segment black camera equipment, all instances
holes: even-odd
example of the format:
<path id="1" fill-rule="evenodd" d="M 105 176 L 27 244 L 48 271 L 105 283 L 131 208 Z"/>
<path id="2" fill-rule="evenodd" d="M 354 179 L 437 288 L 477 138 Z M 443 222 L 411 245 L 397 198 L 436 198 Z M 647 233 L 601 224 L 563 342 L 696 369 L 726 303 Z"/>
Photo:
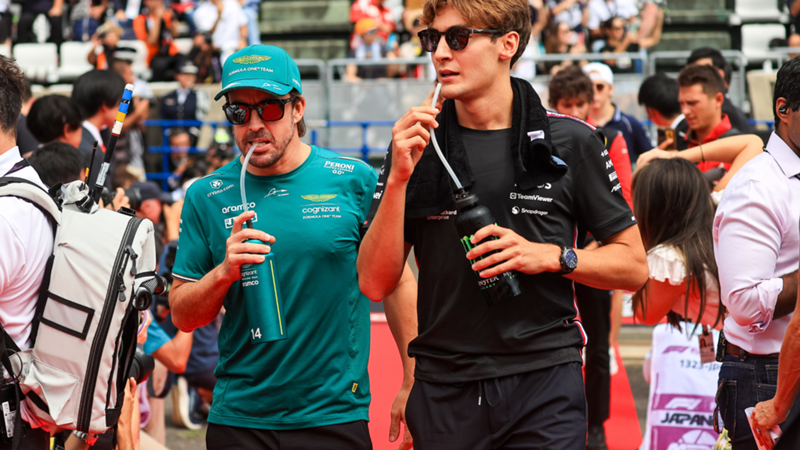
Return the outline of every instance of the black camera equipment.
<path id="1" fill-rule="evenodd" d="M 166 292 L 167 284 L 165 279 L 159 275 L 155 275 L 153 278 L 140 285 L 136 291 L 133 298 L 132 303 L 133 308 L 137 310 L 142 311 L 149 309 L 152 304 L 153 296 L 156 295 L 162 295 Z"/>
<path id="2" fill-rule="evenodd" d="M 127 378 L 134 378 L 137 384 L 138 385 L 147 379 L 153 371 L 155 367 L 155 361 L 153 357 L 145 353 L 144 350 L 143 345 L 137 344 L 133 360 Z"/>
<path id="3" fill-rule="evenodd" d="M 136 187 L 124 189 L 125 196 L 127 196 L 129 200 L 130 208 L 136 210 L 140 207 L 142 202 L 141 193 L 140 189 Z M 109 189 L 104 187 L 100 195 L 100 199 L 103 201 L 104 205 L 108 205 L 112 204 L 113 200 L 116 195 L 116 191 L 109 190 Z"/>

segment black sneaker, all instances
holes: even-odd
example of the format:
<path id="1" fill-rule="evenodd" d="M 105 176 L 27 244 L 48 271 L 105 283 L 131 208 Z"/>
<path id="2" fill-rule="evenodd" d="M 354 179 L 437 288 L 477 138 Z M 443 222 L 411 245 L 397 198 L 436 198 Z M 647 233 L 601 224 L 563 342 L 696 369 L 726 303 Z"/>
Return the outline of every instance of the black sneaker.
<path id="1" fill-rule="evenodd" d="M 602 425 L 598 426 L 594 425 L 595 426 L 589 426 L 588 432 L 588 436 L 586 450 L 608 450 L 605 435 L 604 428 Z"/>

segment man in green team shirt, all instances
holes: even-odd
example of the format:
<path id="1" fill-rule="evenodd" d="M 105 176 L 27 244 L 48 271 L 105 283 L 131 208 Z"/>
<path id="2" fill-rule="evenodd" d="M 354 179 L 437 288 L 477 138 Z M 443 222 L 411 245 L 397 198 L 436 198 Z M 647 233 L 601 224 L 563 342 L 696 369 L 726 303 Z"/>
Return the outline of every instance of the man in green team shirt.
<path id="1" fill-rule="evenodd" d="M 240 191 L 242 156 L 193 184 L 187 193 L 181 217 L 181 230 L 170 297 L 173 321 L 178 328 L 187 332 L 210 323 L 224 306 L 226 312 L 219 335 L 220 358 L 215 373 L 217 379 L 206 440 L 208 449 L 372 449 L 367 423 L 370 394 L 367 366 L 370 340 L 369 303 L 358 287 L 356 261 L 364 224 L 374 193 L 377 178 L 374 169 L 362 161 L 303 143 L 305 102 L 297 66 L 283 49 L 258 44 L 241 50 L 229 57 L 223 68 L 222 89 L 215 99 L 226 96 L 225 115 L 233 125 L 237 145 L 245 153 L 255 146 L 248 165 L 245 184 L 249 211 L 244 212 Z M 264 343 L 252 343 L 241 282 L 241 266 L 264 262 L 266 253 L 272 253 L 277 270 L 283 339 Z M 405 403 L 413 380 L 413 365 L 407 357 L 407 345 L 416 329 L 416 284 L 409 271 L 384 305 L 404 362 L 405 383 L 393 406 L 390 439 L 397 439 L 399 422 L 404 420 Z M 269 245 L 243 242 L 254 238 Z M 251 218 L 254 228 L 242 227 Z"/>

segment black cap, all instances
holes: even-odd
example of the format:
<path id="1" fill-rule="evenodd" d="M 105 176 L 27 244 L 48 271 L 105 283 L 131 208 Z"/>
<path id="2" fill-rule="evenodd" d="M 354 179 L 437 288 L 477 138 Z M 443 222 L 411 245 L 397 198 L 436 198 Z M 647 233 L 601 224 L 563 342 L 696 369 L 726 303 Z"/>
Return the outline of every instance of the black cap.
<path id="1" fill-rule="evenodd" d="M 166 203 L 172 203 L 173 200 L 170 194 L 161 190 L 155 183 L 149 182 L 137 182 L 132 185 L 131 188 L 138 189 L 141 197 L 141 201 L 156 199 Z"/>
<path id="2" fill-rule="evenodd" d="M 466 207 L 477 204 L 479 200 L 477 196 L 466 191 L 464 191 L 459 193 L 454 196 L 456 209 L 460 210 Z"/>

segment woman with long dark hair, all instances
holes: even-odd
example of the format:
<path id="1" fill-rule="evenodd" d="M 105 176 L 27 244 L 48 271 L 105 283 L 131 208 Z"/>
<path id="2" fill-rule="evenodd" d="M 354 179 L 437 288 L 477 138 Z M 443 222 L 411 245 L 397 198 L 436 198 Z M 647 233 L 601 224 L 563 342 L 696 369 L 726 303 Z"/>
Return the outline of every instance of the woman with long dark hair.
<path id="1" fill-rule="evenodd" d="M 742 135 L 719 140 L 681 152 L 670 152 L 654 149 L 639 156 L 637 170 L 632 185 L 634 210 L 648 257 L 651 278 L 633 298 L 636 318 L 649 325 L 658 324 L 666 315 L 671 324 L 678 327 L 680 318 L 722 329 L 725 308 L 719 302 L 719 281 L 713 249 L 712 229 L 716 203 L 728 182 L 745 163 L 763 151 L 763 142 L 756 135 Z M 714 160 L 731 164 L 731 169 L 716 186 L 711 186 L 694 164 L 703 160 Z"/>
<path id="2" fill-rule="evenodd" d="M 721 328 L 725 308 L 719 304 L 719 281 L 713 249 L 712 225 L 714 216 L 714 206 L 706 180 L 694 164 L 681 158 L 655 160 L 636 174 L 633 181 L 634 209 L 648 256 L 651 277 L 647 284 L 633 296 L 635 315 L 646 324 L 657 324 L 665 315 L 673 326 L 679 326 L 679 315 L 694 322 Z"/>

